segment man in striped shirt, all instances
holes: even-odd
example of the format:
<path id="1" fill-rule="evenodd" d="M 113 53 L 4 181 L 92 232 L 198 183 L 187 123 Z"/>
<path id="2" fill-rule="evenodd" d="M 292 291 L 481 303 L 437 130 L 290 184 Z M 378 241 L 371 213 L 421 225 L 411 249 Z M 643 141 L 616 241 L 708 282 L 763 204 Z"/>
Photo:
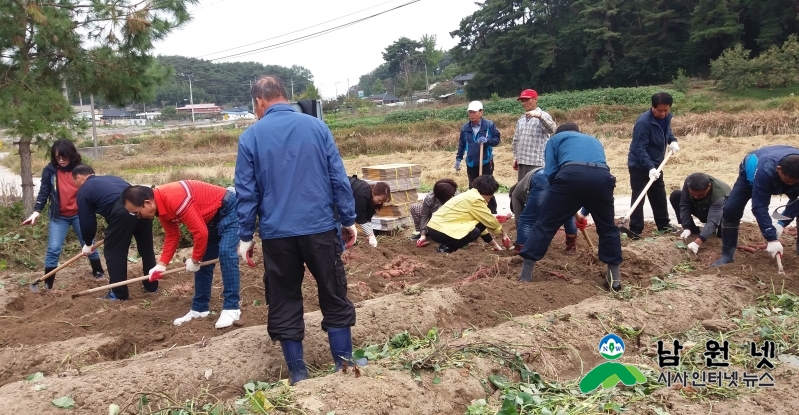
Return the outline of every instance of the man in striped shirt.
<path id="1" fill-rule="evenodd" d="M 544 154 L 547 141 L 555 131 L 556 125 L 551 116 L 546 112 L 537 107 L 538 94 L 535 90 L 527 89 L 522 91 L 518 99 L 522 103 L 525 112 L 517 122 L 512 144 L 512 150 L 514 157 L 514 170 L 518 171 L 517 182 L 522 180 L 531 170 L 544 166 Z"/>
<path id="2" fill-rule="evenodd" d="M 189 313 L 173 322 L 176 327 L 195 318 L 205 318 L 209 313 L 213 275 L 215 264 L 200 266 L 200 262 L 219 258 L 222 276 L 224 300 L 220 316 L 214 327 L 219 328 L 229 327 L 240 318 L 239 296 L 238 229 L 236 194 L 221 187 L 200 181 L 186 180 L 164 184 L 153 189 L 146 186 L 131 186 L 122 193 L 125 207 L 131 215 L 142 218 L 151 218 L 158 216 L 165 233 L 163 249 L 158 263 L 149 273 L 151 281 L 159 280 L 177 250 L 180 239 L 180 223 L 184 224 L 192 235 L 194 245 L 191 257 L 186 262 L 186 270 L 195 273 L 195 293 Z"/>

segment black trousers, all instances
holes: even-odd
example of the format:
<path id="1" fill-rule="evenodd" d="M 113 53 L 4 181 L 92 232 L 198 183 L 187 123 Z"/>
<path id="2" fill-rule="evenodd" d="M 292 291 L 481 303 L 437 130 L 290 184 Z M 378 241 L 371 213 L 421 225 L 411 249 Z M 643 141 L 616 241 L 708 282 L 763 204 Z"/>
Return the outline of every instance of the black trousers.
<path id="1" fill-rule="evenodd" d="M 475 178 L 479 176 L 479 166 L 471 167 L 467 167 L 467 174 L 469 182 L 469 189 L 473 188 L 472 187 L 472 183 Z M 483 175 L 493 175 L 494 167 L 494 162 L 493 160 L 483 166 Z M 498 205 L 495 197 L 492 197 L 488 203 L 488 207 L 493 214 L 497 215 L 497 209 Z"/>
<path id="2" fill-rule="evenodd" d="M 685 222 L 686 218 L 681 217 L 680 209 L 680 205 L 682 194 L 682 190 L 674 190 L 669 197 L 669 201 L 676 214 L 678 222 L 681 224 Z M 701 211 L 692 206 L 691 212 L 692 216 L 696 216 L 700 221 L 702 223 L 707 223 L 708 211 L 704 210 Z M 695 229 L 692 229 L 692 231 L 697 231 L 698 227 L 694 226 Z"/>
<path id="3" fill-rule="evenodd" d="M 655 181 L 647 191 L 646 196 L 652 209 L 655 222 L 658 230 L 664 230 L 670 227 L 670 222 L 667 204 L 664 176 L 661 172 L 660 177 Z M 650 179 L 648 170 L 629 168 L 630 180 L 632 190 L 631 201 L 631 205 L 638 197 L 646 186 Z M 630 216 L 629 229 L 633 232 L 640 235 L 643 231 L 644 227 L 644 219 L 643 206 L 644 200 L 642 200 Z"/>
<path id="4" fill-rule="evenodd" d="M 460 239 L 453 238 L 448 235 L 431 228 L 428 228 L 427 236 L 435 242 L 445 245 L 450 253 L 462 248 L 468 244 L 480 238 L 487 243 L 489 243 L 494 239 L 490 234 L 481 235 L 486 228 L 485 224 L 478 223 L 475 228 L 464 237 Z"/>
<path id="5" fill-rule="evenodd" d="M 347 296 L 347 280 L 341 256 L 341 244 L 335 228 L 327 232 L 302 236 L 262 240 L 265 269 L 264 279 L 268 309 L 267 331 L 273 341 L 287 340 L 303 341 L 305 333 L 303 299 L 301 289 L 306 266 L 316 281 L 321 312 L 323 316 L 321 327 L 326 331 L 330 328 L 352 327 L 357 320 L 354 306 Z"/>
<path id="6" fill-rule="evenodd" d="M 616 179 L 606 167 L 568 164 L 561 167 L 552 182 L 547 196 L 540 210 L 539 216 L 527 240 L 519 242 L 524 246 L 520 253 L 523 258 L 537 261 L 543 258 L 557 230 L 582 207 L 587 208 L 593 217 L 599 237 L 599 258 L 603 263 L 615 265 L 623 261 L 620 240 L 620 234 L 614 219 L 615 212 L 613 192 L 615 187 Z"/>
<path id="7" fill-rule="evenodd" d="M 135 238 L 138 252 L 142 260 L 142 266 L 143 272 L 139 275 L 144 275 L 156 265 L 152 233 L 153 219 L 138 219 L 127 211 L 120 200 L 114 206 L 110 215 L 106 219 L 108 226 L 104 233 L 104 254 L 110 284 L 127 280 L 128 253 L 132 239 Z M 111 289 L 118 299 L 127 300 L 129 296 L 128 286 L 122 286 Z M 158 288 L 158 281 L 152 283 L 146 280 L 142 282 L 146 291 L 155 292 Z"/>

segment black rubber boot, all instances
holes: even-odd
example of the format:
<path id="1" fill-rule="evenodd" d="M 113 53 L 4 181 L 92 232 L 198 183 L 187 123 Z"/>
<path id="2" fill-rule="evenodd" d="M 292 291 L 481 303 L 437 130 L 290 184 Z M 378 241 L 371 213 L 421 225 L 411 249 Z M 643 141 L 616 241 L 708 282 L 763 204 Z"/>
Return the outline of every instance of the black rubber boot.
<path id="1" fill-rule="evenodd" d="M 725 225 L 722 229 L 722 257 L 710 265 L 713 267 L 717 267 L 734 262 L 734 255 L 737 248 L 738 232 L 738 225 Z"/>
<path id="2" fill-rule="evenodd" d="M 54 282 L 56 274 L 54 274 L 44 280 L 45 287 L 48 289 L 52 289 L 53 287 Z M 58 267 L 45 267 L 45 275 L 50 272 L 57 268 Z"/>
<path id="3" fill-rule="evenodd" d="M 520 274 L 519 281 L 527 282 L 531 282 L 536 261 L 529 259 L 524 259 L 521 272 Z"/>
<path id="4" fill-rule="evenodd" d="M 575 233 L 574 235 L 566 234 L 565 237 L 566 243 L 566 247 L 564 253 L 567 255 L 575 255 L 576 253 L 576 246 L 577 236 Z"/>
<path id="5" fill-rule="evenodd" d="M 106 278 L 100 259 L 89 259 L 92 270 L 92 273 L 95 279 L 102 279 Z"/>
<path id="6" fill-rule="evenodd" d="M 605 287 L 610 290 L 617 292 L 621 290 L 620 273 L 620 265 L 618 264 L 613 265 L 609 264 L 606 273 L 606 277 L 604 283 Z"/>
<path id="7" fill-rule="evenodd" d="M 304 360 L 303 351 L 303 346 L 301 341 L 295 341 L 281 340 L 280 342 L 283 353 L 289 372 L 289 384 L 293 386 L 298 382 L 309 378 L 309 373 L 307 366 Z"/>

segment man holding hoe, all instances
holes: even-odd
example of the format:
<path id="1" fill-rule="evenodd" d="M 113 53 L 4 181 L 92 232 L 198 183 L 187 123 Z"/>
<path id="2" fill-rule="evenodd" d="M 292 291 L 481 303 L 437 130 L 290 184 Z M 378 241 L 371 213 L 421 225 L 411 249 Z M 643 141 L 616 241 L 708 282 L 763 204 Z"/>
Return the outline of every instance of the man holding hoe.
<path id="1" fill-rule="evenodd" d="M 237 203 L 234 193 L 216 185 L 194 180 L 187 180 L 164 184 L 153 189 L 146 186 L 129 186 L 122 195 L 127 212 L 138 218 L 152 219 L 157 215 L 165 233 L 163 249 L 159 262 L 149 271 L 150 281 L 157 281 L 176 252 L 180 239 L 180 223 L 184 224 L 192 235 L 194 243 L 192 255 L 185 263 L 186 271 L 195 273 L 195 293 L 190 311 L 183 317 L 174 320 L 173 324 L 178 326 L 193 319 L 208 317 L 215 264 L 200 266 L 200 262 L 219 258 L 222 273 L 224 302 L 220 316 L 215 325 L 217 329 L 228 327 L 240 318 L 239 297 L 240 280 L 237 245 L 238 239 Z"/>

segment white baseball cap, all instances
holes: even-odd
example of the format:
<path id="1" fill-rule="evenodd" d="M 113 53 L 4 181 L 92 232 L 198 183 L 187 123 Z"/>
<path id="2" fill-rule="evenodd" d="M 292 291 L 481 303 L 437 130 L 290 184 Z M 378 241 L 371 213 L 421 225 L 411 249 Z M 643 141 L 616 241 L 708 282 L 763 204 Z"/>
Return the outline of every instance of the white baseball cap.
<path id="1" fill-rule="evenodd" d="M 483 106 L 481 102 L 479 101 L 472 101 L 468 106 L 467 112 L 468 111 L 479 111 L 483 109 Z"/>

